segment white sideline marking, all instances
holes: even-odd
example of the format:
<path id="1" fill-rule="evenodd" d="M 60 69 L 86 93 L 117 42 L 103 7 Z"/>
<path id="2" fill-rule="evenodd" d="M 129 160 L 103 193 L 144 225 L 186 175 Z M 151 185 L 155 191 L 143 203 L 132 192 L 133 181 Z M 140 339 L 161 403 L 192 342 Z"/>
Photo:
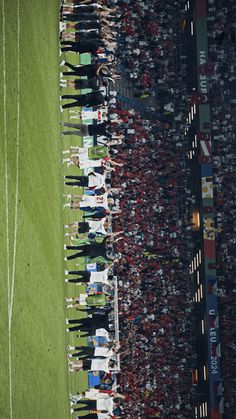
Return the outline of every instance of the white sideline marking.
<path id="1" fill-rule="evenodd" d="M 8 301 L 8 353 L 9 375 L 9 413 L 10 419 L 14 418 L 13 417 L 12 388 L 12 346 L 11 337 L 12 315 L 14 296 L 15 270 L 16 262 L 16 254 L 17 232 L 18 224 L 17 220 L 18 216 L 18 206 L 19 184 L 19 141 L 20 119 L 20 102 L 19 98 L 20 86 L 20 0 L 17 0 L 17 117 L 16 136 L 17 140 L 16 145 L 16 188 L 15 197 L 14 220 L 14 231 L 13 254 L 12 279 L 10 282 L 10 254 L 9 231 L 9 207 L 8 184 L 8 160 L 7 137 L 7 119 L 6 96 L 7 87 L 6 82 L 6 39 L 5 16 L 5 0 L 2 0 L 2 35 L 3 39 L 2 48 L 3 70 L 3 109 L 4 116 L 3 120 L 4 142 L 5 175 L 5 201 L 6 223 L 6 242 L 7 264 L 7 279 Z"/>
<path id="2" fill-rule="evenodd" d="M 20 127 L 20 28 L 20 0 L 17 0 L 17 115 L 16 138 L 16 182 L 15 200 L 14 215 L 14 228 L 13 261 L 12 272 L 11 285 L 10 296 L 9 319 L 9 378 L 10 388 L 9 392 L 10 404 L 10 419 L 14 418 L 13 417 L 13 409 L 12 386 L 12 356 L 11 358 L 12 350 L 11 334 L 12 320 L 12 316 L 14 297 L 15 274 L 16 260 L 16 246 L 17 242 L 18 222 L 18 207 L 19 185 L 19 143 L 20 135 L 19 137 Z"/>
<path id="3" fill-rule="evenodd" d="M 18 222 L 18 207 L 19 185 L 19 142 L 20 120 L 20 99 L 19 95 L 20 91 L 20 0 L 17 0 L 17 116 L 16 139 L 16 188 L 15 197 L 14 220 L 14 238 L 13 261 L 12 275 L 11 286 L 11 292 L 10 297 L 11 295 L 10 306 L 10 326 L 11 326 L 14 295 L 15 274 L 16 260 L 16 246 L 17 242 Z"/>
<path id="4" fill-rule="evenodd" d="M 4 118 L 3 122 L 4 140 L 4 147 L 5 169 L 5 199 L 6 221 L 6 230 L 7 252 L 7 268 L 8 290 L 8 304 L 9 304 L 10 292 L 10 276 L 9 253 L 9 230 L 8 207 L 8 163 L 7 140 L 7 123 L 6 100 L 6 50 L 5 27 L 5 4 L 3 0 L 2 7 L 2 31 L 3 43 L 2 48 L 3 70 L 3 102 L 4 108 L 3 106 Z"/>
<path id="5" fill-rule="evenodd" d="M 9 218 L 8 195 L 8 161 L 7 138 L 7 121 L 6 98 L 6 46 L 5 23 L 5 0 L 3 0 L 2 5 L 2 33 L 3 41 L 2 48 L 3 70 L 3 110 L 4 116 L 3 120 L 4 142 L 4 148 L 5 170 L 5 201 L 6 223 L 6 242 L 7 264 L 7 277 L 8 311 L 8 349 L 9 383 L 9 400 L 10 418 L 12 418 L 12 382 L 11 351 L 11 337 L 10 314 L 10 271 L 9 248 Z"/>

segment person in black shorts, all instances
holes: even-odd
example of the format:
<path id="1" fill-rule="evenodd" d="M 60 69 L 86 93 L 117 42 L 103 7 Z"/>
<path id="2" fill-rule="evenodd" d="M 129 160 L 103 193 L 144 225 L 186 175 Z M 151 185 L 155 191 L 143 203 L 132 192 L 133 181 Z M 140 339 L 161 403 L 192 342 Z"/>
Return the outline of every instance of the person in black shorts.
<path id="1" fill-rule="evenodd" d="M 95 125 L 96 124 L 85 124 L 65 123 L 63 122 L 62 124 L 67 127 L 75 128 L 77 130 L 75 131 L 64 131 L 63 130 L 62 135 L 71 135 L 88 136 L 92 136 L 96 135 L 99 136 L 103 136 L 111 138 L 113 136 L 107 130 L 108 126 L 107 122 L 99 123 Z"/>
<path id="2" fill-rule="evenodd" d="M 69 245 L 64 248 L 67 250 L 77 250 L 81 252 L 73 255 L 67 257 L 67 260 L 73 259 L 79 257 L 86 256 L 95 257 L 93 258 L 100 256 L 105 257 L 107 252 L 106 245 L 107 237 L 104 237 L 104 238 L 103 242 L 99 243 L 94 243 L 87 245 L 88 244 L 84 245 L 73 246 Z"/>
<path id="3" fill-rule="evenodd" d="M 67 179 L 72 179 L 77 181 L 75 182 L 65 182 L 66 186 L 67 185 L 77 186 L 88 187 L 89 180 L 88 176 L 82 176 L 68 175 L 64 177 Z"/>
<path id="4" fill-rule="evenodd" d="M 109 101 L 109 97 L 105 96 L 104 97 L 100 91 L 96 91 L 82 95 L 63 95 L 62 94 L 61 99 L 73 99 L 76 101 L 62 105 L 63 110 L 64 109 L 74 107 L 87 107 L 100 106 L 105 104 Z"/>
<path id="5" fill-rule="evenodd" d="M 99 15 L 94 13 L 89 13 L 79 12 L 77 13 L 72 13 L 64 14 L 63 17 L 63 21 L 68 21 L 72 22 L 76 21 L 90 21 L 99 20 Z"/>
<path id="6" fill-rule="evenodd" d="M 70 42 L 84 42 L 96 40 L 100 42 L 102 45 L 104 40 L 101 33 L 96 29 L 92 29 L 88 31 L 72 32 L 64 32 L 61 37 L 61 44 L 64 45 L 69 44 L 70 46 Z"/>
<path id="7" fill-rule="evenodd" d="M 94 5 L 87 5 L 79 4 L 79 1 L 76 7 L 70 8 L 70 11 L 74 13 L 72 14 L 83 13 L 91 14 L 97 11 L 97 7 Z M 75 1 L 74 4 L 75 5 L 76 5 Z M 64 17 L 66 14 L 63 15 L 63 16 Z"/>
<path id="8" fill-rule="evenodd" d="M 99 49 L 101 45 L 101 41 L 100 41 L 96 39 L 91 39 L 89 40 L 79 41 L 73 42 L 75 41 L 62 41 L 61 44 L 64 45 L 68 45 L 66 46 L 61 48 L 61 51 L 64 52 L 70 51 L 75 52 L 77 52 L 81 54 L 84 53 L 94 53 Z"/>
<path id="9" fill-rule="evenodd" d="M 69 256 L 65 257 L 65 260 L 70 260 L 81 257 L 88 256 L 89 256 L 91 260 L 91 262 L 93 258 L 100 257 L 100 256 L 109 261 L 113 261 L 115 257 L 111 256 L 109 257 L 108 258 L 107 253 L 106 239 L 101 243 L 94 243 L 89 245 L 73 246 L 66 246 L 67 251 L 68 250 L 76 250 L 80 251 Z"/>
<path id="10" fill-rule="evenodd" d="M 107 330 L 109 330 L 109 316 L 110 314 L 111 313 L 107 312 L 103 314 L 94 314 L 91 319 L 91 317 L 84 318 L 80 319 L 70 320 L 67 321 L 68 324 L 73 324 L 76 326 L 71 326 L 68 328 L 70 332 L 77 331 L 82 331 L 87 333 L 84 336 L 88 335 L 89 336 L 93 334 L 96 330 L 96 329 L 103 328 Z"/>
<path id="11" fill-rule="evenodd" d="M 107 65 L 103 64 L 92 64 L 76 66 L 64 61 L 62 61 L 60 66 L 64 65 L 68 67 L 73 71 L 69 72 L 63 72 L 62 74 L 66 76 L 87 76 L 87 78 L 94 78 L 98 76 L 105 77 L 111 77 L 111 72 L 110 74 Z"/>
<path id="12" fill-rule="evenodd" d="M 107 6 L 96 3 L 92 4 L 81 4 L 81 0 L 74 0 L 73 5 L 74 6 L 67 7 L 69 6 L 64 6 L 63 8 L 63 12 L 67 11 L 73 13 L 88 13 L 88 14 L 96 12 L 96 13 L 109 15 L 113 14 L 117 12 L 117 8 L 108 8 Z"/>
<path id="13" fill-rule="evenodd" d="M 94 20 L 92 21 L 86 21 L 78 22 L 75 24 L 67 25 L 68 27 L 75 30 L 76 31 L 87 31 L 93 29 L 98 30 L 98 32 L 101 28 L 101 24 L 98 20 Z"/>
<path id="14" fill-rule="evenodd" d="M 94 90 L 98 90 L 100 86 L 99 79 L 97 78 L 91 78 L 89 79 L 75 79 L 74 81 L 68 80 L 64 82 L 64 85 L 61 81 L 61 85 L 64 87 L 70 87 L 76 90 L 90 89 Z"/>

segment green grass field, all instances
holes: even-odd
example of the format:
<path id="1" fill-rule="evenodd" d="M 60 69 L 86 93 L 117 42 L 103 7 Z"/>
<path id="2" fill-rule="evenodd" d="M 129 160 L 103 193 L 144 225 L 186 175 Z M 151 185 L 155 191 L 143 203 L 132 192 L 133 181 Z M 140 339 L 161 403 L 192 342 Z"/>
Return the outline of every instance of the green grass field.
<path id="1" fill-rule="evenodd" d="M 68 339 L 73 340 L 66 332 L 65 319 L 67 315 L 65 307 L 65 295 L 75 295 L 76 287 L 65 287 L 64 280 L 63 221 L 71 219 L 74 215 L 62 211 L 62 195 L 64 191 L 62 177 L 64 173 L 61 164 L 61 151 L 68 143 L 67 139 L 62 140 L 60 135 L 59 86 L 59 61 L 58 44 L 59 0 L 0 0 L 1 41 L 0 64 L 1 79 L 0 112 L 1 148 L 0 182 L 1 196 L 1 222 L 0 227 L 1 241 L 0 264 L 1 268 L 0 297 L 1 332 L 0 345 L 0 418 L 39 419 L 70 418 L 68 396 L 69 390 L 77 391 L 87 387 L 87 374 L 68 376 L 66 350 Z M 64 119 L 68 120 L 65 112 Z"/>

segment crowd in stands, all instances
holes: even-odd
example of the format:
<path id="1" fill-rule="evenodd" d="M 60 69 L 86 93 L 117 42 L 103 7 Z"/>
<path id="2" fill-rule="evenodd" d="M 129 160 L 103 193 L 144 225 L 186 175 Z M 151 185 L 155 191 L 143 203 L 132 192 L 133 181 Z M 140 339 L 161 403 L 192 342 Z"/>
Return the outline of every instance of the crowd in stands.
<path id="1" fill-rule="evenodd" d="M 165 89 L 168 89 L 168 97 L 172 94 L 175 99 L 175 89 L 179 90 L 179 84 L 180 68 L 176 69 L 177 51 L 177 28 L 180 29 L 179 12 L 181 9 L 181 4 L 173 2 L 165 2 L 161 1 L 155 2 L 149 1 L 129 1 L 121 0 L 118 2 L 121 13 L 120 25 L 119 48 L 118 55 L 124 75 L 133 81 L 133 85 L 137 95 L 144 98 L 150 95 L 157 95 L 162 104 L 167 99 Z"/>
<path id="2" fill-rule="evenodd" d="M 217 0 L 209 3 L 208 12 L 208 27 L 209 57 L 211 65 L 214 69 L 213 73 L 209 79 L 210 86 L 212 121 L 213 159 L 215 202 L 216 220 L 217 226 L 216 235 L 217 253 L 216 268 L 218 283 L 221 342 L 221 363 L 223 379 L 226 418 L 236 414 L 236 384 L 234 372 L 236 367 L 236 330 L 235 326 L 236 306 L 235 302 L 236 288 L 235 276 L 236 270 L 236 254 L 235 250 L 236 240 L 236 188 L 235 184 L 236 174 L 236 138 L 235 134 L 236 120 L 236 112 L 234 101 L 236 90 L 235 61 L 235 30 L 236 4 L 232 1 L 224 2 Z"/>
<path id="3" fill-rule="evenodd" d="M 84 417 L 93 418 L 124 417 L 128 419 L 165 417 L 185 419 L 192 416 L 191 366 L 191 297 L 188 280 L 191 251 L 188 245 L 192 226 L 186 210 L 181 210 L 181 200 L 188 201 L 187 172 L 184 162 L 186 153 L 183 133 L 186 126 L 186 110 L 190 101 L 184 78 L 185 65 L 177 55 L 177 31 L 180 25 L 178 12 L 185 3 L 114 0 L 98 3 L 74 0 L 73 4 L 65 2 L 62 11 L 61 36 L 61 52 L 92 53 L 92 64 L 77 66 L 62 60 L 61 64 L 73 71 L 62 68 L 61 87 L 79 89 L 80 93 L 62 94 L 62 110 L 83 107 L 81 111 L 70 111 L 70 121 L 64 123 L 63 136 L 94 137 L 94 147 L 71 147 L 64 151 L 63 162 L 87 171 L 82 174 L 74 172 L 66 176 L 65 185 L 74 187 L 84 186 L 84 195 L 66 194 L 65 207 L 82 210 L 84 219 L 67 226 L 72 243 L 65 246 L 65 250 L 75 250 L 73 254 L 65 257 L 67 261 L 87 256 L 98 271 L 92 273 L 66 267 L 66 283 L 100 284 L 99 291 L 67 299 L 67 308 L 82 310 L 92 316 L 82 320 L 68 319 L 68 332 L 83 331 L 88 336 L 105 336 L 107 341 L 101 350 L 69 345 L 69 358 L 80 358 L 70 362 L 70 371 L 99 369 L 104 374 L 111 374 L 119 352 L 122 370 L 118 376 L 119 394 L 110 387 L 104 393 L 88 391 L 85 395 L 71 396 L 73 412 L 94 410 Z M 214 71 L 210 80 L 210 93 L 213 124 L 212 131 L 214 152 L 213 165 L 215 180 L 216 214 L 218 222 L 217 239 L 217 271 L 222 322 L 222 343 L 225 351 L 222 357 L 222 367 L 226 385 L 227 409 L 235 409 L 235 387 L 230 385 L 235 380 L 230 372 L 236 348 L 233 320 L 235 312 L 235 238 L 232 234 L 232 226 L 235 215 L 235 187 L 231 184 L 235 176 L 235 117 L 232 106 L 235 78 L 230 60 L 232 48 L 224 48 L 234 37 L 232 18 L 226 7 L 220 8 L 209 1 L 209 54 Z M 156 96 L 155 118 L 150 121 L 134 109 L 124 109 L 115 92 L 114 82 L 119 79 L 120 74 L 132 81 L 136 97 L 143 99 L 150 96 Z M 115 340 L 111 325 L 114 300 L 112 275 L 118 276 L 119 296 L 120 344 Z M 96 119 L 96 124 L 86 123 L 89 118 Z M 89 93 L 82 92 L 87 88 L 91 89 Z"/>
<path id="4" fill-rule="evenodd" d="M 120 301 L 121 340 L 123 350 L 121 354 L 122 373 L 118 380 L 125 392 L 131 395 L 132 402 L 126 404 L 126 415 L 135 409 L 136 414 L 141 413 L 141 417 L 172 414 L 177 414 L 180 410 L 186 414 L 190 408 L 190 394 L 185 390 L 191 386 L 190 367 L 189 291 L 188 284 L 182 280 L 182 274 L 187 275 L 187 263 L 188 257 L 184 240 L 187 233 L 187 225 L 181 222 L 179 215 L 179 190 L 185 186 L 181 181 L 186 170 L 181 165 L 182 151 L 176 147 L 176 143 L 168 129 L 154 123 L 150 125 L 133 111 L 122 111 L 115 109 L 121 119 L 130 120 L 129 128 L 124 130 L 126 141 L 119 146 L 119 157 L 124 165 L 116 174 L 112 173 L 112 183 L 116 186 L 120 184 L 122 188 L 120 203 L 122 216 L 114 220 L 115 229 L 125 229 L 124 239 L 114 246 L 123 256 L 115 271 L 121 280 L 119 289 Z M 170 386 L 176 384 L 181 380 L 181 386 L 176 388 L 175 393 L 169 394 Z M 157 368 L 164 360 L 168 360 L 164 369 Z"/>
<path id="5" fill-rule="evenodd" d="M 155 122 L 144 119 L 134 109 L 124 110 L 118 100 L 110 100 L 94 90 L 91 95 L 100 95 L 98 103 L 83 95 L 62 95 L 62 99 L 76 99 L 72 104 L 63 102 L 62 109 L 77 106 L 94 106 L 109 103 L 107 111 L 107 122 L 87 129 L 82 125 L 74 123 L 64 123 L 70 129 L 62 133 L 66 135 L 97 135 L 96 140 L 99 148 L 104 142 L 104 136 L 115 143 L 110 145 L 109 151 L 118 161 L 118 166 L 111 170 L 111 187 L 120 193 L 112 197 L 122 214 L 113 217 L 112 227 L 115 231 L 124 231 L 123 238 L 114 244 L 115 252 L 123 256 L 113 268 L 119 279 L 119 302 L 122 374 L 118 378 L 121 392 L 129 398 L 123 406 L 124 417 L 167 417 L 173 415 L 184 417 L 191 413 L 191 395 L 188 390 L 191 385 L 191 365 L 189 289 L 187 281 L 182 280 L 184 272 L 187 276 L 189 256 L 186 249 L 188 226 L 179 216 L 179 196 L 186 190 L 187 180 L 182 180 L 185 175 L 184 152 L 176 130 L 173 126 L 175 115 L 173 105 L 170 101 L 171 94 L 176 97 L 177 91 L 173 90 L 178 84 L 171 69 L 171 64 L 165 55 L 162 71 L 166 70 L 169 75 L 158 91 L 161 99 L 165 94 L 170 105 L 165 108 L 165 103 Z M 91 215 L 92 207 L 88 208 L 89 202 L 88 198 L 69 195 L 69 202 L 64 205 L 87 210 L 94 219 L 101 220 L 98 209 Z M 69 148 L 66 163 L 76 164 L 81 168 L 86 167 L 81 149 L 76 150 Z M 85 255 L 91 255 L 91 243 L 77 246 L 66 245 L 67 250 L 75 250 L 80 252 L 65 258 L 69 260 Z M 79 46 L 67 38 L 67 30 L 71 28 L 63 23 L 63 52 Z M 89 179 L 68 175 L 66 185 L 89 186 Z M 91 67 L 85 66 L 76 68 L 69 65 L 73 71 L 70 76 L 89 75 Z M 67 320 L 77 326 L 68 327 L 71 331 L 88 329 L 88 325 L 75 320 Z M 79 278 L 67 279 L 67 282 L 84 282 L 80 277 L 85 275 L 77 271 L 70 272 L 80 274 Z M 100 87 L 107 78 L 107 68 L 104 69 L 99 81 Z M 81 19 L 82 6 L 74 9 L 74 15 Z M 104 51 L 94 54 L 90 48 L 95 63 L 99 61 L 99 57 Z M 82 302 L 79 297 L 75 302 L 69 301 L 69 307 Z M 70 365 L 72 369 L 78 369 L 82 366 L 76 362 Z M 158 367 L 167 359 L 166 365 L 162 370 Z M 173 385 L 177 387 L 175 393 L 169 391 Z M 116 57 L 111 57 L 119 60 L 120 43 Z M 115 75 L 108 66 L 110 78 Z M 142 72 L 142 59 L 137 61 Z M 70 73 L 64 72 L 62 77 L 69 77 Z M 168 91 L 172 79 L 173 91 Z M 70 19 L 66 8 L 66 22 Z M 62 87 L 69 84 L 62 79 Z M 89 223 L 89 213 L 85 213 L 87 222 Z M 121 29 L 126 19 L 121 18 Z M 108 205 L 103 215 L 107 215 L 109 209 Z M 91 35 L 92 27 L 89 22 L 89 30 Z M 121 16 L 126 14 L 125 6 Z M 109 54 L 107 50 L 106 55 L 109 62 Z M 160 15 L 160 24 L 164 21 Z M 175 9 L 170 6 L 170 12 Z M 98 48 L 104 48 L 104 44 Z"/>
<path id="6" fill-rule="evenodd" d="M 181 19 L 184 19 L 184 11 L 183 4 L 186 2 L 174 2 L 131 1 L 119 0 L 117 4 L 121 13 L 119 32 L 117 57 L 120 71 L 122 76 L 132 82 L 132 88 L 136 97 L 142 99 L 145 104 L 145 99 L 150 98 L 155 105 L 155 117 L 163 122 L 169 122 L 173 120 L 180 121 L 183 117 L 184 111 L 188 102 L 187 90 L 183 78 L 186 74 L 186 56 L 179 51 L 181 28 Z"/>

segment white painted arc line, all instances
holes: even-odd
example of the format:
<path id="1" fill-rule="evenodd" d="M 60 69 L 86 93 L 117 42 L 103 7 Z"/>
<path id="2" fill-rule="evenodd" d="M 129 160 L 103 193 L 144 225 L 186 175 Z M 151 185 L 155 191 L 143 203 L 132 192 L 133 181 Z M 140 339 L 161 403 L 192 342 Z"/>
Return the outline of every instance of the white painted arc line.
<path id="1" fill-rule="evenodd" d="M 19 141 L 20 135 L 19 137 L 20 125 L 20 28 L 20 0 L 18 0 L 17 3 L 17 118 L 16 137 L 17 141 L 16 142 L 16 184 L 15 201 L 14 224 L 14 237 L 13 260 L 12 277 L 11 286 L 11 290 L 10 313 L 10 325 L 11 327 L 12 313 L 14 297 L 15 273 L 16 261 L 16 250 L 18 226 L 18 207 L 19 185 Z"/>

